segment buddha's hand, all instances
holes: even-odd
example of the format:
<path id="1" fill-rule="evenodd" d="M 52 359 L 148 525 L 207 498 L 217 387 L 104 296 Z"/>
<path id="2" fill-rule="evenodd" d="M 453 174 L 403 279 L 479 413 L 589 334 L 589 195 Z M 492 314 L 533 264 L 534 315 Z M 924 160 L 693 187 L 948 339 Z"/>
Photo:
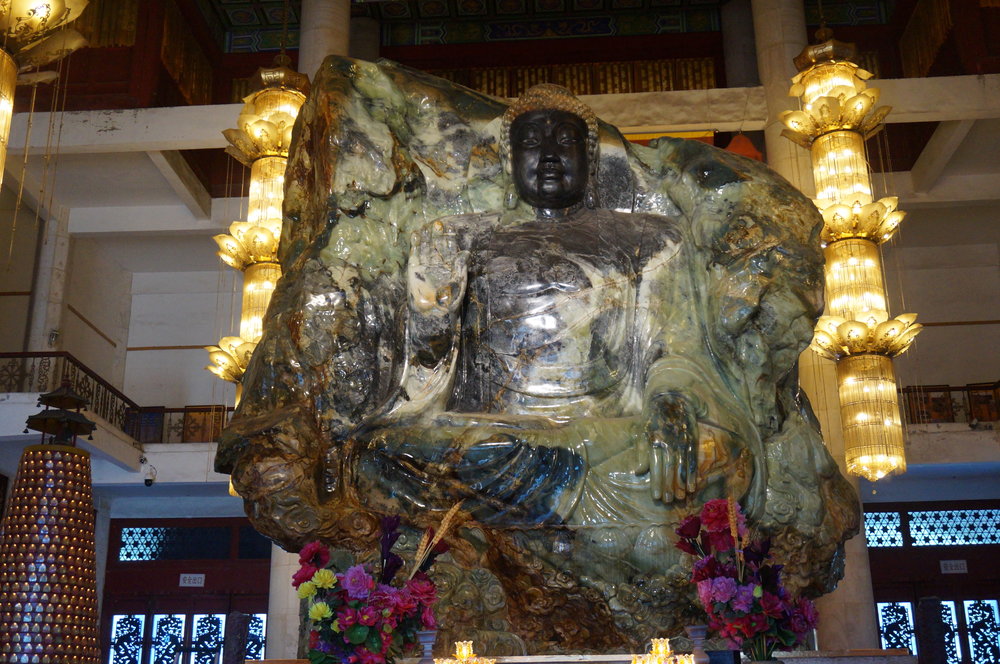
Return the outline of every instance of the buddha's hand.
<path id="1" fill-rule="evenodd" d="M 688 399 L 677 393 L 667 393 L 659 396 L 652 402 L 644 436 L 640 436 L 637 445 L 644 449 L 637 449 L 639 465 L 638 474 L 649 473 L 650 487 L 653 499 L 669 503 L 675 500 L 682 500 L 697 489 L 699 458 L 699 428 L 695 407 Z"/>
<path id="2" fill-rule="evenodd" d="M 436 317 L 455 313 L 464 297 L 466 287 L 469 252 L 459 248 L 455 232 L 440 221 L 436 221 L 411 234 L 411 250 L 407 267 L 408 289 L 411 309 L 418 314 Z"/>

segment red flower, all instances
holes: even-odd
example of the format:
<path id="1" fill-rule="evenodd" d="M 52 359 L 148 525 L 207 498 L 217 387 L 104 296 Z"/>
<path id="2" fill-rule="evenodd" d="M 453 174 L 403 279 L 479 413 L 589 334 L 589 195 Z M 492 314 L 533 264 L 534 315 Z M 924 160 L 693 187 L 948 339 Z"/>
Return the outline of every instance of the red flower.
<path id="1" fill-rule="evenodd" d="M 318 648 L 319 644 L 319 632 L 316 630 L 311 630 L 309 634 L 309 648 L 314 649 Z"/>
<path id="2" fill-rule="evenodd" d="M 714 499 L 705 503 L 702 509 L 701 516 L 701 521 L 704 528 L 711 533 L 722 532 L 729 532 L 729 522 L 728 507 L 729 503 L 727 499 Z"/>
<path id="3" fill-rule="evenodd" d="M 773 594 L 765 591 L 761 597 L 760 604 L 764 614 L 772 618 L 779 619 L 784 615 L 785 607 L 784 603 L 780 598 Z"/>
<path id="4" fill-rule="evenodd" d="M 298 588 L 303 583 L 312 579 L 315 574 L 318 570 L 316 567 L 310 565 L 304 565 L 293 575 L 292 584 L 293 588 Z"/>
<path id="5" fill-rule="evenodd" d="M 676 530 L 677 535 L 682 538 L 689 539 L 696 539 L 700 533 L 701 527 L 701 519 L 696 515 L 690 515 L 681 521 Z"/>
<path id="6" fill-rule="evenodd" d="M 304 566 L 308 565 L 318 569 L 326 566 L 330 560 L 329 550 L 325 545 L 318 541 L 309 542 L 300 552 L 299 557 L 299 563 Z"/>
<path id="7" fill-rule="evenodd" d="M 337 620 L 341 630 L 347 631 L 345 630 L 359 622 L 359 612 L 355 609 L 345 606 L 338 611 Z"/>
<path id="8" fill-rule="evenodd" d="M 432 630 L 437 629 L 437 625 L 436 620 L 430 605 L 425 605 L 421 615 L 421 620 L 424 630 Z"/>
<path id="9" fill-rule="evenodd" d="M 437 599 L 436 592 L 436 586 L 426 575 L 421 573 L 416 575 L 407 581 L 404 587 L 418 603 L 428 606 L 434 603 Z"/>

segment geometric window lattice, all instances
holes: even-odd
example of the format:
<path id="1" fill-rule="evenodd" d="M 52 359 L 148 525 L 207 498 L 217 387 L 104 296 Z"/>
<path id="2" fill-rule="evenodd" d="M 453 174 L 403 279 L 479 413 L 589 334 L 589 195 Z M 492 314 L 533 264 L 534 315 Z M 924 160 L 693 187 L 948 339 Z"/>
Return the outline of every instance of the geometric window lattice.
<path id="1" fill-rule="evenodd" d="M 189 660 L 190 664 L 214 664 L 220 654 L 224 639 L 225 621 L 226 616 L 222 614 L 200 614 L 192 616 L 193 630 L 191 644 L 192 658 Z"/>
<path id="2" fill-rule="evenodd" d="M 249 624 L 248 636 L 245 659 L 252 660 L 261 660 L 265 659 L 266 614 L 252 614 Z"/>
<path id="3" fill-rule="evenodd" d="M 996 600 L 967 600 L 963 602 L 965 612 L 969 646 L 972 661 L 978 664 L 1000 664 L 1000 618 L 998 611 L 998 604 Z"/>
<path id="4" fill-rule="evenodd" d="M 140 664 L 142 652 L 145 616 L 141 614 L 130 615 L 126 614 L 113 615 L 111 631 L 109 657 L 109 664 Z"/>
<path id="5" fill-rule="evenodd" d="M 1000 544 L 1000 509 L 970 509 L 966 510 L 918 511 L 909 513 L 910 521 L 910 533 L 913 546 L 973 545 Z"/>
<path id="6" fill-rule="evenodd" d="M 877 610 L 880 633 L 883 649 L 908 648 L 913 655 L 917 653 L 911 602 L 886 602 L 877 604 Z"/>
<path id="7" fill-rule="evenodd" d="M 184 614 L 155 614 L 153 618 L 151 658 L 151 664 L 174 664 L 183 644 L 185 618 Z"/>
<path id="8" fill-rule="evenodd" d="M 128 527 L 121 530 L 121 539 L 118 559 L 123 562 L 138 561 L 224 559 L 229 557 L 231 530 L 227 527 Z"/>
<path id="9" fill-rule="evenodd" d="M 947 660 L 947 664 L 961 664 L 961 650 L 956 617 L 955 604 L 953 601 L 940 601 L 942 623 L 945 627 L 945 633 L 944 637 Z"/>
<path id="10" fill-rule="evenodd" d="M 864 516 L 864 529 L 868 547 L 903 547 L 900 513 L 896 512 L 866 512 Z"/>

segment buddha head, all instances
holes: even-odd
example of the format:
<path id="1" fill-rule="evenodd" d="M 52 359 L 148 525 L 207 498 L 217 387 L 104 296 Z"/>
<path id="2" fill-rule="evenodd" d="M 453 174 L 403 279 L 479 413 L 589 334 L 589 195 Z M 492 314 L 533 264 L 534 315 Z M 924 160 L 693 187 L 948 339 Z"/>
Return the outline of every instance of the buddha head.
<path id="1" fill-rule="evenodd" d="M 508 108 L 502 119 L 502 148 L 505 166 L 518 196 L 539 211 L 559 211 L 572 207 L 585 200 L 589 207 L 594 207 L 593 182 L 597 164 L 598 128 L 596 115 L 566 89 L 552 84 L 542 84 L 529 89 Z M 512 207 L 513 191 L 508 194 L 508 206 Z"/>

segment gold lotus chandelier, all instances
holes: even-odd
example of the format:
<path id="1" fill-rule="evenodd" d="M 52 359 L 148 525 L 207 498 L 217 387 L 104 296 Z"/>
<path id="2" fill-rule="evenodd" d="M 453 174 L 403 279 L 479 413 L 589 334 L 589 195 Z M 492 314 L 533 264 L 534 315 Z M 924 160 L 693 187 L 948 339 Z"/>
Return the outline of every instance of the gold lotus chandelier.
<path id="1" fill-rule="evenodd" d="M 867 87 L 866 80 L 873 76 L 851 61 L 855 53 L 854 45 L 836 41 L 825 27 L 816 34 L 821 43 L 808 47 L 794 60 L 799 72 L 793 79 L 790 95 L 800 98 L 802 110 L 783 112 L 784 136 L 810 151 L 817 193 L 815 202 L 825 220 L 821 238 L 824 246 L 827 314 L 820 318 L 811 348 L 821 355 L 837 362 L 838 387 L 848 472 L 874 481 L 906 470 L 904 438 L 892 359 L 908 348 L 921 328 L 914 314 L 889 316 L 879 245 L 893 236 L 904 216 L 894 196 L 874 200 L 864 142 L 879 130 L 891 107 L 878 107 L 879 89 Z"/>
<path id="2" fill-rule="evenodd" d="M 222 337 L 217 346 L 206 347 L 213 365 L 205 367 L 224 380 L 239 383 L 251 356 L 262 335 L 262 320 L 281 271 L 277 256 L 281 232 L 284 177 L 293 126 L 308 89 L 308 78 L 286 67 L 289 59 L 279 55 L 275 67 L 258 70 L 261 89 L 247 96 L 236 127 L 222 132 L 230 143 L 226 151 L 250 169 L 248 219 L 230 224 L 229 233 L 214 236 L 219 248 L 218 254 L 224 263 L 243 272 L 243 284 L 239 335 Z"/>
<path id="3" fill-rule="evenodd" d="M 0 49 L 0 184 L 2 182 L 12 115 L 14 91 L 20 73 L 58 60 L 86 44 L 86 40 L 75 30 L 56 31 L 76 19 L 88 4 L 88 0 L 0 0 L 0 29 L 3 33 Z"/>

